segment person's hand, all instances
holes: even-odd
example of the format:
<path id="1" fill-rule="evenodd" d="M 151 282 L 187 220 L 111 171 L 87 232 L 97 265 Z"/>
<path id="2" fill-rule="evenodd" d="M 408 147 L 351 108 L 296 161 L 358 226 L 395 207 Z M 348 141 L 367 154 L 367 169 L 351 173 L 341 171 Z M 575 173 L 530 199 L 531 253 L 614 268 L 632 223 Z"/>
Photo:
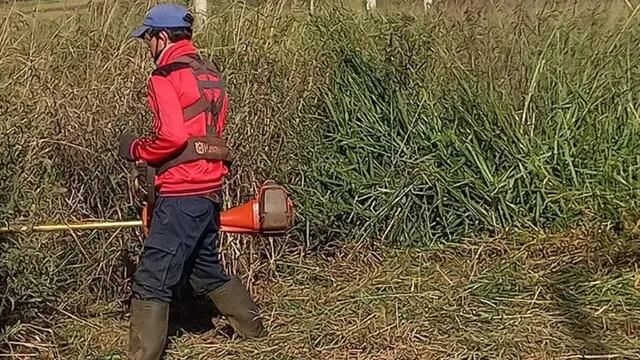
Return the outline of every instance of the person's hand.
<path id="1" fill-rule="evenodd" d="M 131 175 L 133 183 L 133 189 L 137 197 L 141 199 L 145 199 L 147 194 L 147 166 L 145 161 L 141 160 L 137 160 L 131 164 Z"/>
<path id="2" fill-rule="evenodd" d="M 132 152 L 132 146 L 137 137 L 133 134 L 129 133 L 125 133 L 120 136 L 119 141 L 119 153 L 118 151 L 119 156 L 127 160 L 131 161 L 135 161 Z"/>

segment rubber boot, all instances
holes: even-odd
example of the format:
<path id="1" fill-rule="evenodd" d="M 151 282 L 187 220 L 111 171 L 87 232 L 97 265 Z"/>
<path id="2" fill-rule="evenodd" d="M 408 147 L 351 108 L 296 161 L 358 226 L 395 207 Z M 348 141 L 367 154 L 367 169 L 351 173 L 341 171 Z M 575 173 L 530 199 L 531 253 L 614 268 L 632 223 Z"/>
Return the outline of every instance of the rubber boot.
<path id="1" fill-rule="evenodd" d="M 235 331 L 243 337 L 248 338 L 258 338 L 268 335 L 259 316 L 259 310 L 239 278 L 231 276 L 229 281 L 218 288 L 210 292 L 208 295 L 222 315 L 226 317 Z"/>
<path id="2" fill-rule="evenodd" d="M 130 359 L 135 360 L 160 360 L 164 351 L 167 336 L 169 315 L 169 304 L 164 302 L 133 299 L 131 305 L 131 314 L 129 340 L 129 347 Z"/>

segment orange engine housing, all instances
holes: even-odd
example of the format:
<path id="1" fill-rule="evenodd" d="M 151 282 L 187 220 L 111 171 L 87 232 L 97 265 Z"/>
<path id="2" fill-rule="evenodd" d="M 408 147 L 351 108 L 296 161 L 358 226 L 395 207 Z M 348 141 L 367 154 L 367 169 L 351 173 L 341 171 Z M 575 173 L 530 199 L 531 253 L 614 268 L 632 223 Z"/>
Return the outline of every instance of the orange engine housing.
<path id="1" fill-rule="evenodd" d="M 256 197 L 245 204 L 234 207 L 222 212 L 220 216 L 221 228 L 221 232 L 244 234 L 253 234 L 267 236 L 281 236 L 286 234 L 293 225 L 294 211 L 294 206 L 285 189 L 271 180 L 267 180 L 262 184 Z M 145 234 L 148 234 L 149 223 L 150 219 L 147 206 L 144 206 L 142 212 L 143 227 Z"/>
<path id="2" fill-rule="evenodd" d="M 227 210 L 221 213 L 221 231 L 232 233 L 252 233 L 269 236 L 275 236 L 284 235 L 293 225 L 294 211 L 293 204 L 285 189 L 273 181 L 269 180 L 264 183 L 260 188 L 256 198 L 242 205 Z"/>

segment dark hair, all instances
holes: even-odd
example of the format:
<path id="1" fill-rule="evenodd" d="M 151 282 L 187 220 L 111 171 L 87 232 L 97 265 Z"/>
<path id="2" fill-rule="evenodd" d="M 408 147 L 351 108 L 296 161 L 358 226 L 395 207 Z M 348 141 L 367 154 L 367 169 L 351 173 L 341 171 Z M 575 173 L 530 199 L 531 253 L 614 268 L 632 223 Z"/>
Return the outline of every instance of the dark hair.
<path id="1" fill-rule="evenodd" d="M 148 35 L 152 38 L 159 34 L 160 32 L 164 31 L 168 34 L 168 38 L 171 42 L 175 42 L 183 40 L 191 40 L 192 36 L 192 28 L 166 28 L 164 29 L 153 29 L 148 31 Z"/>

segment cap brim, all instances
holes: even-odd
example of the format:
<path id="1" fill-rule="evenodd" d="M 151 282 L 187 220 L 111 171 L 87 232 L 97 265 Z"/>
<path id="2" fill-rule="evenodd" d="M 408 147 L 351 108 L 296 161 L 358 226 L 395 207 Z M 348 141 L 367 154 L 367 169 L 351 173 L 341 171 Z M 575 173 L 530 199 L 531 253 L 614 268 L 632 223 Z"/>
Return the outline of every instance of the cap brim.
<path id="1" fill-rule="evenodd" d="M 138 38 L 142 38 L 145 33 L 151 28 L 149 27 L 144 25 L 135 30 L 131 33 L 131 37 Z"/>

